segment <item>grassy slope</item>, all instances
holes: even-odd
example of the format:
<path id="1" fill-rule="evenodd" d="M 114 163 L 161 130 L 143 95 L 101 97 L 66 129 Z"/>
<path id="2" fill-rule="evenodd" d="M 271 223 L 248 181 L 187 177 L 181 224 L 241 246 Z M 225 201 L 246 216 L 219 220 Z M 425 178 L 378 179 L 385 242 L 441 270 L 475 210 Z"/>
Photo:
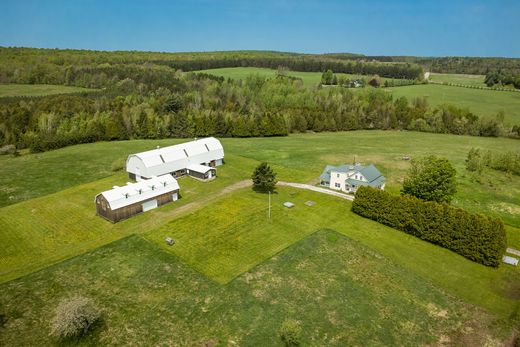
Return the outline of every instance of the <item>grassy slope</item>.
<path id="1" fill-rule="evenodd" d="M 104 320 L 91 335 L 73 345 L 171 345 L 188 346 L 201 345 L 282 346 L 277 330 L 286 318 L 296 319 L 302 324 L 302 345 L 325 345 L 334 346 L 357 345 L 413 346 L 439 343 L 439 339 L 457 345 L 480 345 L 505 339 L 504 330 L 494 323 L 494 319 L 479 309 L 468 306 L 442 292 L 411 272 L 352 240 L 331 231 L 321 231 L 299 242 L 268 261 L 252 269 L 226 286 L 217 285 L 194 271 L 176 258 L 163 252 L 139 237 L 128 238 L 18 280 L 0 286 L 0 306 L 8 318 L 0 337 L 1 345 L 48 345 L 56 342 L 48 336 L 48 324 L 59 299 L 77 292 L 92 297 L 103 313 Z"/>
<path id="2" fill-rule="evenodd" d="M 410 99 L 421 97 L 427 97 L 428 103 L 433 106 L 446 103 L 455 105 L 459 107 L 469 108 L 471 112 L 484 117 L 492 118 L 500 111 L 504 111 L 505 115 L 505 122 L 509 124 L 520 124 L 520 93 L 516 92 L 512 92 L 472 89 L 459 87 L 429 84 L 427 85 L 416 85 L 390 88 L 386 89 L 396 97 L 404 96 Z"/>
<path id="3" fill-rule="evenodd" d="M 117 184 L 124 184 L 128 178 L 123 173 L 90 183 L 67 189 L 58 193 L 2 208 L 0 215 L 0 233 L 2 241 L 0 245 L 0 279 L 4 281 L 41 268 L 50 264 L 95 248 L 130 234 L 151 230 L 163 224 L 186 209 L 199 207 L 218 197 L 222 190 L 235 182 L 248 178 L 256 162 L 251 160 L 230 155 L 225 158 L 229 165 L 219 168 L 218 179 L 208 183 L 202 183 L 187 177 L 180 180 L 182 199 L 150 212 L 116 224 L 111 223 L 95 215 L 94 202 L 95 195 Z"/>
<path id="4" fill-rule="evenodd" d="M 486 87 L 484 82 L 485 76 L 483 75 L 454 74 L 430 73 L 429 80 L 440 83 L 450 83 L 466 85 L 475 86 L 479 86 Z"/>
<path id="5" fill-rule="evenodd" d="M 515 310 L 520 288 L 520 271 L 504 265 L 497 270 L 476 264 L 452 252 L 358 216 L 350 212 L 351 203 L 332 197 L 312 192 L 284 188 L 272 197 L 273 210 L 271 221 L 267 217 L 267 196 L 247 190 L 238 191 L 200 210 L 146 233 L 146 238 L 156 243 L 166 251 L 174 253 L 197 270 L 220 283 L 225 283 L 320 228 L 334 229 L 368 246 L 404 267 L 408 268 L 437 285 L 476 305 L 480 305 L 496 313 L 507 315 Z M 176 240 L 175 246 L 169 248 L 164 241 L 168 235 Z M 290 209 L 281 206 L 284 201 L 292 201 L 296 206 Z M 309 199 L 317 203 L 312 208 L 303 204 Z M 467 285 L 460 286 L 461 281 Z"/>
<path id="6" fill-rule="evenodd" d="M 357 216 L 350 212 L 350 204 L 336 198 L 312 192 L 279 189 L 279 193 L 273 196 L 273 220 L 267 221 L 266 196 L 246 190 L 240 190 L 219 200 L 218 189 L 226 179 L 225 170 L 221 170 L 220 184 L 215 187 L 219 180 L 206 184 L 191 180 L 182 179 L 184 199 L 114 225 L 94 215 L 92 197 L 97 191 L 122 179 L 117 177 L 77 187 L 53 195 L 4 208 L 0 217 L 0 228 L 3 232 L 0 253 L 4 255 L 0 264 L 0 279 L 4 281 L 36 270 L 134 233 L 142 233 L 164 248 L 175 253 L 196 269 L 223 284 L 319 228 L 332 228 L 369 246 L 402 265 L 470 302 L 481 305 L 499 314 L 509 314 L 515 307 L 507 295 L 515 295 L 518 273 L 505 266 L 497 270 L 478 265 L 451 252 Z M 175 237 L 177 244 L 172 248 L 163 246 L 165 236 Z M 283 201 L 293 201 L 298 205 L 290 210 L 280 207 Z M 309 207 L 302 205 L 307 200 L 316 201 L 317 205 Z M 182 206 L 189 205 L 194 207 L 187 216 Z M 461 280 L 470 285 L 461 287 Z M 208 206 L 201 210 L 196 209 L 204 205 Z M 520 244 L 509 243 L 517 248 Z"/>
<path id="7" fill-rule="evenodd" d="M 245 157 L 255 161 L 264 160 L 279 166 L 280 179 L 307 183 L 316 181 L 325 164 L 338 164 L 352 161 L 357 154 L 357 161 L 375 163 L 388 179 L 388 190 L 397 192 L 410 164 L 401 160 L 403 154 L 415 157 L 432 153 L 449 158 L 455 165 L 459 174 L 459 192 L 456 197 L 455 204 L 472 210 L 495 214 L 514 226 L 520 227 L 520 216 L 516 209 L 520 204 L 520 178 L 516 176 L 509 177 L 499 172 L 485 171 L 481 179 L 482 184 L 476 183 L 474 177 L 464 170 L 464 161 L 468 151 L 473 147 L 501 151 L 505 148 L 520 151 L 520 141 L 501 138 L 485 138 L 409 132 L 373 131 L 357 131 L 353 132 L 294 135 L 283 138 L 222 139 L 227 154 Z M 114 174 L 110 170 L 111 163 L 125 158 L 130 153 L 153 148 L 157 145 L 167 146 L 184 140 L 144 140 L 113 142 L 105 142 L 67 147 L 59 150 L 16 158 L 0 156 L 0 207 L 58 191 L 80 184 L 93 181 Z"/>
<path id="8" fill-rule="evenodd" d="M 476 178 L 465 171 L 465 161 L 468 151 L 473 147 L 477 147 L 497 151 L 505 149 L 520 151 L 520 141 L 499 138 L 498 139 L 409 132 L 358 131 L 354 132 L 293 135 L 286 139 L 255 138 L 251 139 L 224 139 L 224 145 L 228 153 L 238 153 L 242 156 L 261 161 L 265 161 L 297 171 L 299 175 L 280 173 L 280 179 L 308 183 L 317 183 L 319 174 L 327 163 L 334 165 L 353 161 L 355 155 L 358 162 L 376 164 L 387 178 L 387 190 L 396 193 L 400 190 L 400 182 L 405 176 L 410 164 L 401 157 L 408 154 L 411 158 L 432 154 L 446 157 L 453 162 L 458 172 L 458 192 L 455 198 L 454 204 L 476 212 L 484 212 L 501 217 L 505 222 L 520 228 L 520 214 L 517 209 L 520 204 L 520 177 L 516 176 L 509 177 L 503 173 L 492 170 L 485 171 L 480 179 L 482 184 L 476 182 Z"/>
<path id="9" fill-rule="evenodd" d="M 369 132 L 336 133 L 292 136 L 288 138 L 224 139 L 227 164 L 219 169 L 219 178 L 211 183 L 200 183 L 187 178 L 180 181 L 184 198 L 178 202 L 114 225 L 94 216 L 93 198 L 97 192 L 127 181 L 123 173 L 51 195 L 2 208 L 0 212 L 1 254 L 1 279 L 5 281 L 27 273 L 133 233 L 146 233 L 159 229 L 158 233 L 148 234 L 150 238 L 162 244 L 165 235 L 175 236 L 181 243 L 188 239 L 198 241 L 190 244 L 191 249 L 173 248 L 190 264 L 221 282 L 225 282 L 318 228 L 330 227 L 358 240 L 464 299 L 499 313 L 511 312 L 514 308 L 506 297 L 517 291 L 513 274 L 504 266 L 497 270 L 485 268 L 447 251 L 350 214 L 349 207 L 316 193 L 301 193 L 297 196 L 286 196 L 290 191 L 281 189 L 278 204 L 287 200 L 312 200 L 320 202 L 314 212 L 308 215 L 297 208 L 271 225 L 262 222 L 263 211 L 258 196 L 247 192 L 216 202 L 223 187 L 248 177 L 257 160 L 269 160 L 279 174 L 280 179 L 304 182 L 315 181 L 325 163 L 335 164 L 351 160 L 355 153 L 362 162 L 375 162 L 389 179 L 389 190 L 398 191 L 398 181 L 410 163 L 400 160 L 403 154 L 414 156 L 433 152 L 449 157 L 462 172 L 465 154 L 473 146 L 495 149 L 514 146 L 518 143 L 512 140 L 409 133 L 373 131 Z M 83 180 L 94 179 L 99 167 L 106 166 L 131 146 L 150 148 L 158 141 L 134 141 L 136 142 L 100 143 L 68 148 L 35 156 L 1 159 L 8 163 L 24 162 L 13 167 L 14 172 L 22 172 L 23 168 L 32 168 L 31 161 L 35 157 L 36 164 L 45 163 L 48 155 L 58 163 L 54 171 L 57 177 L 43 176 L 38 182 L 31 182 L 35 187 L 58 181 L 60 176 L 76 170 L 69 163 L 90 152 L 107 153 L 107 157 L 93 162 L 92 166 L 70 181 L 71 185 Z M 469 178 L 461 177 L 461 191 L 457 197 L 457 204 L 471 203 L 472 194 L 480 191 L 479 202 L 473 209 L 487 212 L 493 204 L 511 199 L 511 206 L 518 206 L 518 176 L 493 188 L 477 185 Z M 182 214 L 183 204 L 198 207 L 215 201 L 216 205 L 204 210 L 204 214 L 182 219 L 175 223 L 175 228 L 165 223 Z M 517 229 L 509 228 L 509 245 L 520 248 Z M 502 215 L 513 224 L 518 223 L 518 214 L 502 211 Z M 220 255 L 209 262 L 203 257 L 211 252 Z M 12 181 L 16 181 L 16 176 L 1 175 Z M 196 238 L 189 234 L 191 229 L 199 233 Z M 472 286 L 460 287 L 461 279 Z M 274 214 L 287 211 L 275 208 Z M 240 220 L 247 220 L 245 227 Z"/>
<path id="10" fill-rule="evenodd" d="M 34 84 L 36 85 L 16 84 L 0 84 L 0 97 L 32 96 L 44 96 L 48 95 L 61 94 L 76 93 L 94 91 L 95 89 L 68 86 L 54 85 L 42 85 Z"/>

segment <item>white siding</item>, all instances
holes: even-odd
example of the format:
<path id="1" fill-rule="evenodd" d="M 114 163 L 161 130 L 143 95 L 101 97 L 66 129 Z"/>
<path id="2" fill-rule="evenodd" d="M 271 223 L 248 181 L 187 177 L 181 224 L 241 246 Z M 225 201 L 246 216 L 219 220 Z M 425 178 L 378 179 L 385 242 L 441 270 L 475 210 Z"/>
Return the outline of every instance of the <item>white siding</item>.
<path id="1" fill-rule="evenodd" d="M 153 199 L 155 200 L 152 200 L 142 203 L 142 207 L 144 213 L 145 212 L 155 208 L 158 206 L 157 200 Z"/>
<path id="2" fill-rule="evenodd" d="M 330 187 L 331 189 L 340 190 L 345 190 L 345 181 L 347 178 L 347 173 L 332 171 L 331 170 L 330 177 Z"/>

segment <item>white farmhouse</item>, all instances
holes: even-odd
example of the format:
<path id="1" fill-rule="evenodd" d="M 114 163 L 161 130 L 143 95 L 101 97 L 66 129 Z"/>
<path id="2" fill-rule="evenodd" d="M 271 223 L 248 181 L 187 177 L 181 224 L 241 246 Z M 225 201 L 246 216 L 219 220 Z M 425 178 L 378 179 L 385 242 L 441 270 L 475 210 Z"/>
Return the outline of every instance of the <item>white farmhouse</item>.
<path id="1" fill-rule="evenodd" d="M 338 167 L 327 165 L 320 177 L 320 185 L 333 189 L 355 194 L 359 186 L 369 186 L 383 190 L 385 186 L 385 178 L 374 165 L 363 166 L 358 164 L 354 165 L 345 164 Z"/>
<path id="2" fill-rule="evenodd" d="M 222 145 L 219 140 L 213 137 L 209 137 L 184 143 L 130 155 L 126 162 L 126 169 L 131 179 L 138 181 L 155 176 L 170 174 L 175 177 L 179 177 L 187 174 L 191 174 L 190 168 L 195 166 L 200 169 L 200 165 L 208 167 L 208 169 L 224 164 L 224 150 Z M 211 170 L 206 170 L 206 176 L 210 178 L 215 176 L 215 169 Z"/>

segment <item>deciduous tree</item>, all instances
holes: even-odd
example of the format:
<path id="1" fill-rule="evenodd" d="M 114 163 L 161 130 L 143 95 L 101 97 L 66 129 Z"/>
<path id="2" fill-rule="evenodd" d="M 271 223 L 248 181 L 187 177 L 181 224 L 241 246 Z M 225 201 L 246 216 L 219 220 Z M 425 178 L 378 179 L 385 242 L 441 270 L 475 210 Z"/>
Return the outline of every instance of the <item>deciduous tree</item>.
<path id="1" fill-rule="evenodd" d="M 456 171 L 447 158 L 440 158 L 432 155 L 421 159 L 412 161 L 412 166 L 408 172 L 408 176 L 404 181 L 401 193 L 414 196 L 423 200 L 449 203 L 456 192 Z"/>

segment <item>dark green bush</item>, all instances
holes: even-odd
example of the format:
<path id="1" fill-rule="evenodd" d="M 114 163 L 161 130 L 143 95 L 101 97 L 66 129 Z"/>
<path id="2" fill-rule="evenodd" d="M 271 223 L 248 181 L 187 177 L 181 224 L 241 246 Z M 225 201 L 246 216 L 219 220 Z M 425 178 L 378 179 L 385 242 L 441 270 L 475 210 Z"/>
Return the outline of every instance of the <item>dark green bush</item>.
<path id="1" fill-rule="evenodd" d="M 461 209 L 443 203 L 427 202 L 411 196 L 395 196 L 383 191 L 367 187 L 360 187 L 357 192 L 352 207 L 352 211 L 362 216 L 376 221 L 453 251 L 473 261 L 489 266 L 498 267 L 506 247 L 506 237 L 503 223 L 500 219 L 478 214 L 473 214 Z"/>

